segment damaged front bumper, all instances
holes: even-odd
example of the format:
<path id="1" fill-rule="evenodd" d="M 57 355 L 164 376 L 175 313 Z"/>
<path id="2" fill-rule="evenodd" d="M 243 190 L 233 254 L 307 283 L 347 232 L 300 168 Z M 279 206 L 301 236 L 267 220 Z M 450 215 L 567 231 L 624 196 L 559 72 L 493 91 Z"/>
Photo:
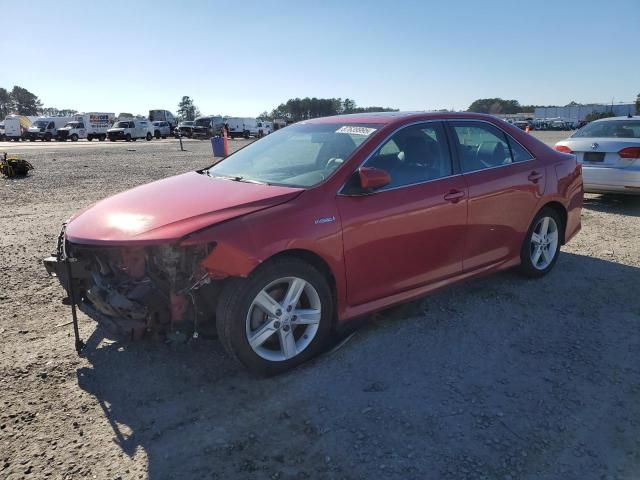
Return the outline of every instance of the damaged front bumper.
<path id="1" fill-rule="evenodd" d="M 197 336 L 199 324 L 213 321 L 212 313 L 216 308 L 211 304 L 217 297 L 220 281 L 212 282 L 208 272 L 201 266 L 201 262 L 215 246 L 215 244 L 182 247 L 171 245 L 143 247 L 108 247 L 72 244 L 68 242 L 63 228 L 59 238 L 56 254 L 43 259 L 44 266 L 49 275 L 57 277 L 69 296 L 62 301 L 71 305 L 76 328 L 75 306 L 117 336 L 138 339 L 146 335 L 166 336 L 177 331 L 190 336 Z"/>

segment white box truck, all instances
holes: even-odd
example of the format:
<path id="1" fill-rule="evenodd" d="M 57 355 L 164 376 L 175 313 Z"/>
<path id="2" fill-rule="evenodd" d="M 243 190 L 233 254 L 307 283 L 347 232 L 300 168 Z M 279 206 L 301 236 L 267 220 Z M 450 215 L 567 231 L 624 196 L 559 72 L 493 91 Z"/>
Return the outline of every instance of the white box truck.
<path id="1" fill-rule="evenodd" d="M 37 139 L 44 141 L 50 141 L 57 137 L 57 130 L 65 125 L 72 120 L 72 117 L 38 117 L 33 123 L 31 127 L 28 128 L 26 136 L 30 141 L 34 141 Z"/>
<path id="2" fill-rule="evenodd" d="M 256 118 L 250 118 L 230 117 L 225 120 L 228 130 L 229 137 L 233 138 L 240 137 L 248 138 L 251 136 L 259 136 L 259 131 Z"/>
<path id="3" fill-rule="evenodd" d="M 26 139 L 28 130 L 31 126 L 33 120 L 38 117 L 21 116 L 17 115 L 9 115 L 4 120 L 4 139 L 8 141 L 19 141 L 22 139 Z"/>
<path id="4" fill-rule="evenodd" d="M 89 141 L 96 139 L 103 142 L 107 137 L 107 132 L 115 120 L 115 113 L 94 112 L 75 114 L 73 120 L 69 122 L 61 128 L 58 129 L 56 139 L 60 141 L 65 141 L 68 139 L 75 141 L 86 138 Z"/>

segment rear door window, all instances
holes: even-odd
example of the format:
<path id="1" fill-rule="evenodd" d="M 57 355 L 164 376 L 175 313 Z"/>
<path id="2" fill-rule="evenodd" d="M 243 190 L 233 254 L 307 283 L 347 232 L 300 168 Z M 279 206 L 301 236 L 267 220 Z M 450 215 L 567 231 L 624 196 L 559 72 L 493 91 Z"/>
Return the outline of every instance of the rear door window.
<path id="1" fill-rule="evenodd" d="M 517 162 L 528 160 L 532 158 L 529 152 L 517 142 L 500 129 L 490 123 L 484 122 L 454 121 L 450 123 L 454 136 L 454 140 L 463 173 L 467 173 L 511 164 Z"/>

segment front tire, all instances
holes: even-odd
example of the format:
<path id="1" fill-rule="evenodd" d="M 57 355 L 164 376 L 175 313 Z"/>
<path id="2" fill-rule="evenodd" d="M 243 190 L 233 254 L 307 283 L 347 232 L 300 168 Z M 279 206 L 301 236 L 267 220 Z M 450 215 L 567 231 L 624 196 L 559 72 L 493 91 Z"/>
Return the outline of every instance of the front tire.
<path id="1" fill-rule="evenodd" d="M 133 139 L 132 138 L 130 134 L 126 134 L 125 137 L 125 141 L 129 142 Z"/>
<path id="2" fill-rule="evenodd" d="M 272 261 L 260 267 L 246 279 L 234 279 L 227 284 L 221 294 L 216 311 L 216 324 L 219 337 L 226 351 L 251 371 L 260 375 L 272 375 L 284 372 L 300 364 L 321 352 L 330 334 L 334 312 L 332 295 L 326 278 L 316 269 L 304 261 L 294 258 L 284 258 Z"/>
<path id="3" fill-rule="evenodd" d="M 71 141 L 73 142 L 77 142 L 79 137 L 78 136 L 77 134 L 73 134 L 71 137 Z"/>
<path id="4" fill-rule="evenodd" d="M 545 207 L 534 218 L 525 238 L 521 251 L 521 263 L 520 268 L 521 272 L 527 276 L 536 278 L 541 277 L 549 273 L 554 266 L 559 255 L 564 225 L 558 213 L 553 208 Z"/>

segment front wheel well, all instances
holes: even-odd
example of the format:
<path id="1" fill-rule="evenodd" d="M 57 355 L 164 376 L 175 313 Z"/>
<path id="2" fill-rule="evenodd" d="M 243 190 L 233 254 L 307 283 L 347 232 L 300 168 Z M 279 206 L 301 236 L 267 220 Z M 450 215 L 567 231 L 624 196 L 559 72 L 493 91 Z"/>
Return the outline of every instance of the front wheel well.
<path id="1" fill-rule="evenodd" d="M 554 201 L 545 204 L 539 211 L 545 208 L 550 208 L 554 210 L 559 216 L 562 222 L 561 235 L 560 244 L 563 245 L 565 244 L 565 234 L 567 223 L 568 216 L 566 208 L 560 202 Z"/>
<path id="2" fill-rule="evenodd" d="M 333 290 L 335 290 L 336 281 L 332 271 L 327 262 L 320 256 L 312 251 L 301 249 L 294 249 L 290 250 L 285 250 L 270 257 L 263 263 L 266 263 L 275 259 L 279 259 L 285 257 L 291 257 L 298 258 L 310 264 L 326 277 Z"/>

